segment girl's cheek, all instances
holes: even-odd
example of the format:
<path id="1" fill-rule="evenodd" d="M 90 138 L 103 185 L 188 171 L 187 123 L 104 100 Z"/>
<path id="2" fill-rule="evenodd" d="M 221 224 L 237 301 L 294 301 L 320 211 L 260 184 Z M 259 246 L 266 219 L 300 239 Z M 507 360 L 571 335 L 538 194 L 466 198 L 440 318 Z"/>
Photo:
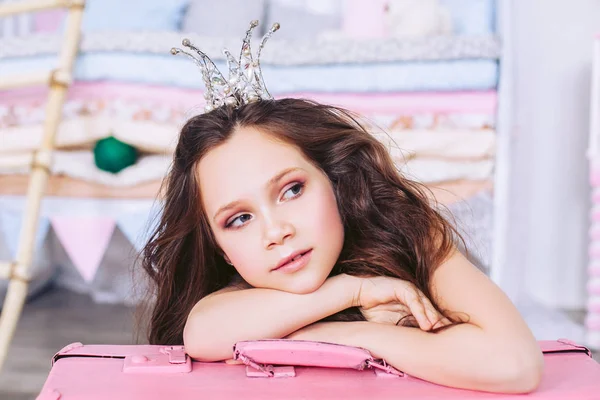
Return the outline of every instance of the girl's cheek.
<path id="1" fill-rule="evenodd" d="M 248 247 L 248 243 L 233 243 L 230 248 L 231 248 L 229 255 L 233 264 L 240 274 L 256 274 L 257 265 L 261 265 L 255 260 L 256 256 L 252 250 Z"/>

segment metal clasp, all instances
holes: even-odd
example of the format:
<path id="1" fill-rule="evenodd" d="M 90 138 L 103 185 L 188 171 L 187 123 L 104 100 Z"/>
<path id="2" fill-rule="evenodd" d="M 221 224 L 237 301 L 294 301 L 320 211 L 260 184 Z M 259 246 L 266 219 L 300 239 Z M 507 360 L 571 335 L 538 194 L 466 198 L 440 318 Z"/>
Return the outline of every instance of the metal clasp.
<path id="1" fill-rule="evenodd" d="M 168 355 L 169 359 L 169 363 L 174 364 L 182 364 L 186 363 L 187 357 L 185 350 L 183 346 L 171 346 L 165 347 L 160 349 L 159 351 L 164 354 Z"/>
<path id="2" fill-rule="evenodd" d="M 246 366 L 246 375 L 249 377 L 273 377 L 277 378 L 282 377 L 295 377 L 295 370 L 293 366 L 279 366 L 275 367 L 272 365 L 259 364 L 250 358 L 242 354 L 236 353 L 236 358 L 242 361 Z"/>
<path id="3" fill-rule="evenodd" d="M 186 354 L 183 346 L 166 346 L 158 349 L 158 352 L 154 352 L 143 354 L 138 354 L 126 356 L 123 363 L 123 372 L 128 373 L 189 373 L 192 369 L 192 365 L 191 358 Z"/>
<path id="4" fill-rule="evenodd" d="M 367 360 L 366 362 L 367 366 L 373 368 L 377 376 L 382 377 L 392 377 L 396 376 L 403 377 L 404 373 L 387 364 L 385 360 Z"/>

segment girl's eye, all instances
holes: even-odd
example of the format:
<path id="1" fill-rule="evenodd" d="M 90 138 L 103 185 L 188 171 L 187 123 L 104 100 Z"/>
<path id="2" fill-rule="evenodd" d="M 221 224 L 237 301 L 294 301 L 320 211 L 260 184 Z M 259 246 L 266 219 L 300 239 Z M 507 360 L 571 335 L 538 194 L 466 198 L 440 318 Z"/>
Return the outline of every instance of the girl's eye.
<path id="1" fill-rule="evenodd" d="M 238 228 L 242 226 L 243 226 L 244 222 L 251 218 L 250 214 L 241 214 L 226 224 L 225 228 Z M 240 221 L 240 224 L 235 222 Z"/>
<path id="2" fill-rule="evenodd" d="M 245 213 L 247 214 L 242 214 L 231 220 L 225 225 L 225 229 L 235 229 L 240 228 L 244 226 L 245 222 L 252 218 L 252 215 Z M 304 183 L 297 183 L 284 192 L 283 199 L 288 200 L 298 197 L 302 192 L 304 187 Z"/>
<path id="3" fill-rule="evenodd" d="M 288 199 L 298 197 L 299 195 L 302 191 L 304 187 L 304 183 L 297 183 L 290 187 L 284 194 L 284 199 Z M 286 197 L 287 192 L 288 193 L 292 193 L 292 197 Z"/>

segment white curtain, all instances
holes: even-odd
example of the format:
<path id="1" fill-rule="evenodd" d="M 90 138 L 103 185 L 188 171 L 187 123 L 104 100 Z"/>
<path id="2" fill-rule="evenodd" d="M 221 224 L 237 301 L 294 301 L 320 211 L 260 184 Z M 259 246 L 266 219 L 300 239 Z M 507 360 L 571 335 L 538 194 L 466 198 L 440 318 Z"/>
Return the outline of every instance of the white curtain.
<path id="1" fill-rule="evenodd" d="M 504 47 L 501 77 L 499 120 L 500 157 L 498 161 L 496 236 L 493 277 L 514 301 L 522 304 L 532 301 L 550 308 L 585 309 L 589 203 L 588 165 L 586 150 L 588 139 L 592 46 L 594 35 L 600 32 L 600 1 L 594 0 L 498 0 L 498 16 Z"/>

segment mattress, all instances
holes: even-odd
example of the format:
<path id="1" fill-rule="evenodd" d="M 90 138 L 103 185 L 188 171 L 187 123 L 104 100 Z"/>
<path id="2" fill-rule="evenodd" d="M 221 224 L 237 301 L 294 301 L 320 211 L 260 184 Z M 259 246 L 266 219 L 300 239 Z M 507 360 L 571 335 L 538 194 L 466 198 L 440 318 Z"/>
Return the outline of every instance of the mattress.
<path id="1" fill-rule="evenodd" d="M 500 42 L 496 36 L 485 32 L 468 32 L 464 34 L 405 39 L 387 38 L 360 40 L 340 36 L 298 41 L 283 40 L 274 35 L 261 55 L 261 65 L 288 66 L 379 63 L 384 62 L 437 61 L 483 59 L 495 60 L 500 57 L 501 47 Z M 225 61 L 222 48 L 228 48 L 234 55 L 239 54 L 240 38 L 206 37 L 191 33 L 166 31 L 162 32 L 134 32 L 104 31 L 102 32 L 86 32 L 82 37 L 79 48 L 81 54 L 109 53 L 142 54 L 170 57 L 169 49 L 180 46 L 182 38 L 188 38 L 197 45 L 215 61 Z M 0 61 L 21 57 L 35 57 L 59 54 L 62 37 L 56 34 L 34 34 L 26 36 L 0 39 Z M 258 38 L 254 38 L 252 44 L 258 49 Z"/>
<path id="2" fill-rule="evenodd" d="M 80 150 L 78 151 L 55 151 L 53 155 L 52 174 L 59 175 L 65 175 L 106 185 L 125 187 L 160 179 L 167 173 L 171 163 L 172 155 L 153 154 L 140 157 L 135 164 L 115 174 L 100 170 L 94 165 L 94 156 L 92 150 Z M 409 157 L 406 153 L 400 152 L 392 155 L 397 168 L 409 178 L 426 183 L 452 181 L 461 179 L 478 180 L 492 179 L 494 168 L 494 161 L 490 158 L 486 158 L 470 160 L 421 157 Z M 26 174 L 30 173 L 31 154 L 5 154 L 0 157 L 0 174 L 12 174 L 17 173 Z"/>
<path id="3" fill-rule="evenodd" d="M 268 89 L 274 95 L 298 92 L 335 93 L 376 93 L 468 90 L 473 91 L 495 90 L 498 82 L 498 64 L 496 60 L 452 60 L 448 61 L 424 62 L 417 61 L 385 63 L 290 66 L 263 65 L 262 69 Z M 157 85 L 170 85 L 183 88 L 200 89 L 204 87 L 201 75 L 194 63 L 182 57 L 142 54 L 107 52 L 103 53 L 86 53 L 79 56 L 74 67 L 74 79 L 80 81 L 113 81 Z M 57 61 L 54 56 L 36 56 L 30 57 L 3 59 L 0 65 L 0 77 L 45 71 L 55 68 Z M 225 64 L 218 62 L 217 66 L 222 71 L 226 71 Z"/>
<path id="4" fill-rule="evenodd" d="M 309 99 L 325 104 L 340 106 L 361 114 L 393 117 L 422 114 L 436 114 L 436 118 L 445 115 L 460 114 L 457 118 L 462 119 L 484 115 L 487 123 L 492 123 L 496 112 L 497 92 L 491 91 L 426 92 L 348 93 L 299 92 L 276 95 L 275 98 L 288 97 Z M 149 113 L 151 118 L 158 122 L 166 121 L 159 115 L 166 115 L 173 121 L 173 113 L 179 113 L 176 118 L 184 118 L 203 111 L 204 103 L 203 90 L 180 88 L 171 86 L 139 84 L 112 81 L 90 82 L 76 81 L 69 89 L 63 115 L 67 118 L 76 114 L 78 109 L 85 109 L 84 112 L 92 112 L 100 106 L 115 116 L 125 115 L 130 116 L 137 112 Z M 13 115 L 15 124 L 22 124 L 21 118 L 41 119 L 40 114 L 44 112 L 44 104 L 48 94 L 48 89 L 43 87 L 31 87 L 19 89 L 0 91 L 0 124 L 12 106 L 19 115 Z"/>
<path id="5" fill-rule="evenodd" d="M 154 180 L 126 187 L 109 186 L 64 175 L 54 175 L 49 178 L 47 187 L 44 198 L 104 199 L 122 200 L 141 199 L 151 199 L 160 198 L 161 180 Z M 426 185 L 438 203 L 447 205 L 463 201 L 482 192 L 491 192 L 493 188 L 493 183 L 492 179 L 475 181 L 476 180 L 459 180 L 433 183 Z M 26 195 L 30 176 L 21 174 L 0 174 L 0 199 L 4 197 L 20 197 Z"/>
<path id="6" fill-rule="evenodd" d="M 423 155 L 447 157 L 456 157 L 473 158 L 490 156 L 494 154 L 495 142 L 495 131 L 485 125 L 483 115 L 479 121 L 483 125 L 475 125 L 476 117 L 469 120 L 459 120 L 460 114 L 451 115 L 439 114 L 420 115 L 419 117 L 399 114 L 389 126 L 384 118 L 371 117 L 365 120 L 372 126 L 373 134 L 392 149 L 399 148 Z M 91 146 L 98 140 L 112 136 L 143 151 L 156 153 L 173 152 L 180 129 L 185 121 L 171 122 L 158 122 L 138 117 L 113 117 L 100 114 L 81 116 L 67 117 L 60 123 L 55 142 L 56 149 Z M 34 122 L 2 126 L 2 117 L 0 111 L 0 127 L 2 134 L 0 145 L 0 155 L 9 153 L 34 151 L 40 145 L 43 129 L 42 120 Z M 455 125 L 464 121 L 465 126 Z M 27 118 L 32 118 L 30 113 Z"/>
<path id="7" fill-rule="evenodd" d="M 201 111 L 202 103 L 197 104 L 203 93 L 199 90 L 108 82 L 102 83 L 77 82 L 69 92 L 56 140 L 57 150 L 52 172 L 56 182 L 81 182 L 75 187 L 92 196 L 107 193 L 112 197 L 120 189 L 132 196 L 139 196 L 138 189 L 143 187 L 144 196 L 156 192 L 157 183 L 167 171 L 180 128 L 189 117 Z M 430 184 L 434 184 L 460 181 L 491 182 L 496 148 L 495 121 L 496 92 L 428 93 L 350 94 L 296 93 L 293 97 L 307 97 L 324 103 L 335 104 L 355 111 L 363 115 L 373 134 L 386 145 L 399 169 L 409 177 Z M 20 182 L 16 174 L 27 174 L 28 167 L 15 168 L 13 164 L 28 166 L 32 152 L 41 140 L 45 90 L 40 87 L 21 90 L 6 91 L 0 101 L 0 127 L 2 134 L 0 145 L 0 174 L 6 182 Z M 115 175 L 99 170 L 95 167 L 91 150 L 96 140 L 112 136 L 137 148 L 144 153 L 137 163 Z M 57 183 L 56 193 L 67 191 Z M 13 193 L 8 188 L 3 193 Z"/>
<path id="8" fill-rule="evenodd" d="M 99 83 L 78 82 L 69 90 L 56 140 L 57 148 L 90 146 L 96 141 L 111 135 L 146 152 L 164 152 L 173 150 L 179 130 L 188 118 L 201 112 L 203 107 L 202 92 L 197 90 L 109 82 Z M 364 117 L 365 123 L 375 131 L 381 128 L 393 134 L 395 139 L 403 148 L 423 150 L 427 147 L 437 147 L 436 154 L 443 150 L 448 154 L 472 156 L 483 148 L 492 148 L 495 122 L 496 92 L 457 92 L 449 93 L 336 94 L 296 93 L 293 97 L 301 97 L 350 109 Z M 2 133 L 0 144 L 0 154 L 33 151 L 40 143 L 45 112 L 46 89 L 40 87 L 0 92 L 0 129 Z"/>

